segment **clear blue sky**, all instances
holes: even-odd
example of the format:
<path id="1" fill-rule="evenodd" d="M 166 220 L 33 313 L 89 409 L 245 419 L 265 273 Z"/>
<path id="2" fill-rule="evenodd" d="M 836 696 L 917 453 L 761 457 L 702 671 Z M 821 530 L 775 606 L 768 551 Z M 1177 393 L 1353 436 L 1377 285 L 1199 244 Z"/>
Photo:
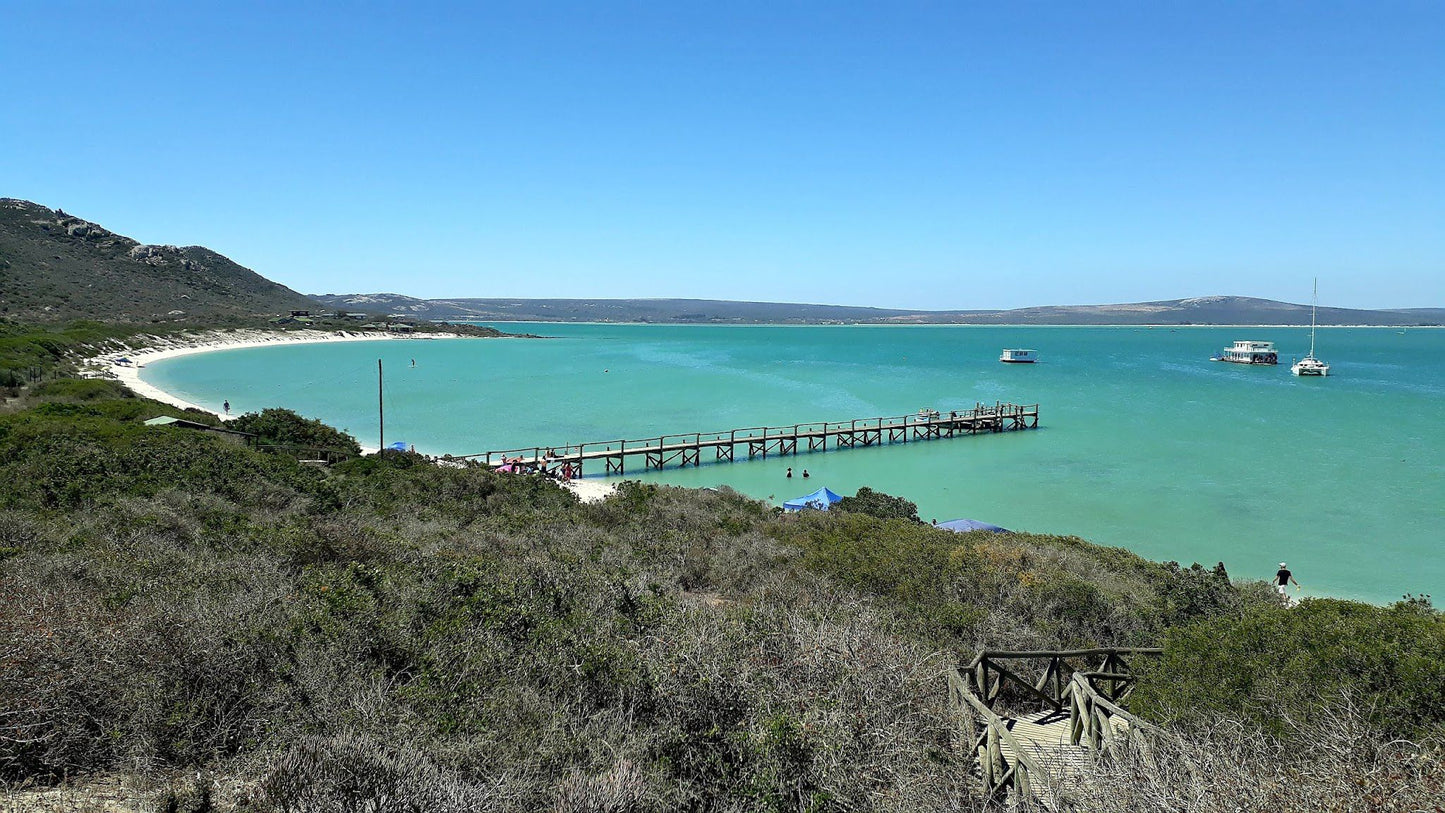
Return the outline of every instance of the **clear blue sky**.
<path id="1" fill-rule="evenodd" d="M 599 297 L 673 296 L 954 309 L 1115 302 L 1227 293 L 1308 302 L 1311 277 L 1320 276 L 1321 304 L 1361 307 L 1445 306 L 1445 2 L 1275 3 L 814 3 L 422 3 L 0 2 L 0 193 L 64 209 L 146 242 L 206 245 L 304 293 L 395 291 L 420 296 Z"/>

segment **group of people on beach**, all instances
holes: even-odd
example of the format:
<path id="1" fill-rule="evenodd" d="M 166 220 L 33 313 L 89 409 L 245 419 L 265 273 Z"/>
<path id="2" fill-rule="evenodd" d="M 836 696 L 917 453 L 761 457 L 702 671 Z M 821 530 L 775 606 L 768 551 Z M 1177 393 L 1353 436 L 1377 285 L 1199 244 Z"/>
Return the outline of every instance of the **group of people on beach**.
<path id="1" fill-rule="evenodd" d="M 580 473 L 580 465 L 575 466 L 571 461 L 548 465 L 553 461 L 559 460 L 562 456 L 549 449 L 539 462 L 526 462 L 523 457 L 519 456 L 512 458 L 503 457 L 502 464 L 495 470 L 505 473 L 516 473 L 529 474 L 534 473 L 563 482 L 569 482 Z"/>

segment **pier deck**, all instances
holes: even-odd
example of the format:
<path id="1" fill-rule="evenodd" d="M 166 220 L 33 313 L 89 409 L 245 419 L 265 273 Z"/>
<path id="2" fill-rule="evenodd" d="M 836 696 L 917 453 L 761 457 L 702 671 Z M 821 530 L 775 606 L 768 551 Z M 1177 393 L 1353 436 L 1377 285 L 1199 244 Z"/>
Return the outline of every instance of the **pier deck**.
<path id="1" fill-rule="evenodd" d="M 498 467 L 509 464 L 526 468 L 571 466 L 571 476 L 581 476 L 585 462 L 603 461 L 606 474 L 624 474 L 627 457 L 644 457 L 644 469 L 662 469 L 674 461 L 680 466 L 700 466 L 704 450 L 713 450 L 715 461 L 733 461 L 738 447 L 746 447 L 747 458 L 796 455 L 800 447 L 807 451 L 823 451 L 853 448 L 1037 428 L 1039 406 L 996 403 L 951 412 L 797 424 L 783 427 L 754 427 L 715 432 L 698 432 L 632 440 L 628 439 L 491 451 L 459 457 Z"/>

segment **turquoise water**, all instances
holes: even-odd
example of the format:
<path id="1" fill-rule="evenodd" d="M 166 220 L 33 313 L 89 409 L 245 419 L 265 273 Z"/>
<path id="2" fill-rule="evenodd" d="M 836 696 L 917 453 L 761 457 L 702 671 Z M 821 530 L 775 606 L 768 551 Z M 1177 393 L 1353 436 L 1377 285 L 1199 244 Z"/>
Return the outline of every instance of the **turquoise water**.
<path id="1" fill-rule="evenodd" d="M 347 429 L 372 446 L 377 444 L 376 359 L 385 360 L 387 441 L 404 440 L 423 452 L 464 454 L 494 449 L 905 414 L 926 406 L 946 410 L 999 400 L 1042 405 L 1040 430 L 642 473 L 640 458 L 629 458 L 629 477 L 693 486 L 726 485 L 777 503 L 825 485 L 845 495 L 864 485 L 915 500 L 924 519 L 974 518 L 1021 530 L 1072 534 L 1162 560 L 1225 562 L 1232 575 L 1266 579 L 1286 559 L 1308 592 L 1387 602 L 1408 592 L 1445 593 L 1445 330 L 1331 329 L 1319 333 L 1319 355 L 1334 366 L 1327 379 L 1295 379 L 1287 369 L 1211 363 L 1208 357 L 1238 337 L 1274 340 L 1286 361 L 1308 350 L 1308 330 L 1287 328 L 757 327 L 533 324 L 499 326 L 559 337 L 543 340 L 428 340 L 269 347 L 202 354 L 147 365 L 145 380 L 212 409 L 228 398 L 237 412 L 281 404 Z M 996 361 L 1002 347 L 1037 347 L 1041 362 L 1006 366 Z M 809 481 L 783 479 L 787 466 L 811 471 Z"/>

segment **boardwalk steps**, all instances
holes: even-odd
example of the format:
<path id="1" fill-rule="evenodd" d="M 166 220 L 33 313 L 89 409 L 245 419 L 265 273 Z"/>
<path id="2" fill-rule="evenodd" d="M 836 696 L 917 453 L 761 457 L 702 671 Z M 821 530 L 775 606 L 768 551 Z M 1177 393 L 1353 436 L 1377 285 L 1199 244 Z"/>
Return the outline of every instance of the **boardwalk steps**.
<path id="1" fill-rule="evenodd" d="M 476 460 L 494 468 L 509 464 L 528 469 L 539 467 L 570 468 L 571 476 L 581 476 L 584 463 L 603 461 L 606 474 L 624 474 L 627 457 L 642 456 L 646 469 L 661 469 L 674 462 L 682 466 L 700 466 L 704 450 L 712 450 L 716 461 L 733 461 L 736 449 L 746 446 L 748 460 L 757 457 L 797 455 L 800 448 L 810 451 L 855 448 L 1038 428 L 1039 405 L 1017 405 L 998 402 L 993 405 L 977 404 L 972 408 L 945 413 L 925 411 L 904 416 L 804 423 L 781 427 L 753 427 L 713 432 L 696 432 L 633 440 L 627 439 L 490 451 L 456 458 Z"/>
<path id="2" fill-rule="evenodd" d="M 964 741 L 971 742 L 986 796 L 993 802 L 1002 802 L 1012 793 L 1017 801 L 1036 803 L 1053 810 L 1068 809 L 1068 789 L 1087 779 L 1090 762 L 1122 739 L 1140 739 L 1156 729 L 1118 705 L 1131 693 L 1135 681 L 1128 659 L 1159 654 L 1161 650 L 1148 648 L 1108 648 L 1043 652 L 983 651 L 966 668 L 948 672 L 950 703 L 963 718 L 973 721 Z M 1011 714 L 1001 713 L 1004 708 L 1015 709 Z"/>

